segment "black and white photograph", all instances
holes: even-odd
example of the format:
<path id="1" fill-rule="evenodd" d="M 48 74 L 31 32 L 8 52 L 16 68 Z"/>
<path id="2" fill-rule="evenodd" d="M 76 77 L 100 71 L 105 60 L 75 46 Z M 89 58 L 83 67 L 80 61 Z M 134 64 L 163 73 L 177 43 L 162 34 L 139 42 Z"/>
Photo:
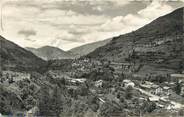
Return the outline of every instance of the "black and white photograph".
<path id="1" fill-rule="evenodd" d="M 0 0 L 0 117 L 184 117 L 184 0 Z"/>

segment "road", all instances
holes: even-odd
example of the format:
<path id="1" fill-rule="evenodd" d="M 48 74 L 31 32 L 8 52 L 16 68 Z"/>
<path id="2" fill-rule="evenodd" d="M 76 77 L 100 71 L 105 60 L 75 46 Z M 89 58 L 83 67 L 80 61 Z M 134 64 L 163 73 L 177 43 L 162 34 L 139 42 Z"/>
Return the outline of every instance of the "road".
<path id="1" fill-rule="evenodd" d="M 157 96 L 159 95 L 154 95 L 149 92 L 139 88 L 135 87 L 133 88 L 137 90 L 138 90 L 142 93 L 146 95 L 155 100 L 158 100 L 159 102 L 159 100 L 167 102 L 171 102 L 169 103 L 173 105 L 173 107 L 171 108 L 176 109 L 184 108 L 184 105 L 180 103 L 164 98 L 166 97 Z"/>

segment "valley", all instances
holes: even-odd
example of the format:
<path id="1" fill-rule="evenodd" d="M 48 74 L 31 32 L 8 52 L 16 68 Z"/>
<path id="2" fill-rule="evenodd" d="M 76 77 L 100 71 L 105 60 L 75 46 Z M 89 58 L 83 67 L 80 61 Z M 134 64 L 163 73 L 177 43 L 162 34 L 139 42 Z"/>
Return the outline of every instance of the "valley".
<path id="1" fill-rule="evenodd" d="M 72 59 L 72 56 L 57 48 L 47 46 L 36 50 L 28 48 L 24 49 L 0 36 L 1 43 L 0 58 L 1 63 L 0 70 L 0 116 L 32 116 L 55 117 L 141 117 L 153 117 L 158 116 L 165 117 L 172 116 L 170 117 L 184 116 L 184 73 L 183 22 L 183 8 L 179 8 L 171 13 L 161 17 L 155 20 L 149 24 L 135 31 L 114 38 L 96 46 L 98 48 L 89 49 L 87 53 L 83 52 L 74 54 L 78 57 Z"/>

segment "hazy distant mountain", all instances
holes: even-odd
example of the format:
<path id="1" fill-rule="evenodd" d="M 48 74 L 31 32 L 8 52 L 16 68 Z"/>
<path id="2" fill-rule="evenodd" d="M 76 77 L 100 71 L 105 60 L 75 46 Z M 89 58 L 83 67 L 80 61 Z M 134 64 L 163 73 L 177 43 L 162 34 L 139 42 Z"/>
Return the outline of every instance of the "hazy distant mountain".
<path id="1" fill-rule="evenodd" d="M 72 58 L 72 55 L 68 52 L 66 52 L 56 47 L 46 46 L 36 49 L 34 48 L 31 48 L 27 47 L 26 49 L 30 51 L 36 55 L 37 56 L 45 60 L 49 60 L 60 59 L 67 59 Z"/>
<path id="2" fill-rule="evenodd" d="M 0 61 L 1 65 L 3 68 L 4 69 L 23 70 L 21 71 L 28 70 L 35 70 L 35 69 L 40 67 L 46 64 L 47 63 L 43 60 L 39 58 L 32 53 L 17 45 L 12 42 L 9 41 L 4 38 L 5 37 L 0 36 L 0 42 L 1 46 L 0 53 Z"/>
<path id="3" fill-rule="evenodd" d="M 77 47 L 70 50 L 68 52 L 72 53 L 75 58 L 79 58 L 78 57 L 86 55 L 95 50 L 95 49 L 105 45 L 106 44 L 112 40 L 113 39 L 107 39 L 105 40 L 96 42 L 87 44 L 82 46 Z"/>
<path id="4" fill-rule="evenodd" d="M 27 47 L 26 49 L 30 51 L 36 55 L 37 56 L 45 60 L 49 60 L 62 59 L 67 59 L 80 58 L 78 57 L 86 55 L 93 51 L 97 48 L 103 46 L 109 42 L 111 41 L 111 39 L 107 39 L 105 40 L 96 42 L 87 44 L 85 45 L 74 48 L 68 51 L 64 51 L 56 47 L 46 46 L 36 49 L 36 48 Z"/>
<path id="5" fill-rule="evenodd" d="M 184 52 L 183 48 L 182 48 L 184 44 L 183 41 L 184 40 L 183 33 L 184 33 L 183 28 L 183 14 L 184 8 L 180 8 L 167 15 L 160 17 L 149 24 L 133 32 L 113 38 L 111 42 L 97 49 L 88 55 L 88 57 L 96 58 L 101 59 L 107 59 L 107 60 L 119 62 L 134 61 L 144 64 L 144 67 L 141 69 L 148 70 L 152 70 L 165 68 L 173 70 L 177 70 L 184 67 L 184 62 L 183 64 L 184 58 Z M 151 65 L 153 69 L 149 69 Z"/>

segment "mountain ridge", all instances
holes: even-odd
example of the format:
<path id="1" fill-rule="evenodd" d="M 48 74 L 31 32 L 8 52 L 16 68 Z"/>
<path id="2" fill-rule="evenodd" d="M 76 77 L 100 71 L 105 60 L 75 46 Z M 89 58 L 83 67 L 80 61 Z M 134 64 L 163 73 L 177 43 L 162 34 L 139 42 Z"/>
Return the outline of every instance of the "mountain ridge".
<path id="1" fill-rule="evenodd" d="M 0 57 L 2 69 L 7 69 L 20 70 L 24 71 L 25 70 L 35 70 L 40 68 L 41 67 L 46 65 L 46 62 L 43 60 L 39 58 L 32 53 L 28 51 L 14 43 L 6 39 L 2 36 L 0 35 L 1 50 L 0 53 L 1 56 Z"/>
<path id="2" fill-rule="evenodd" d="M 95 49 L 105 45 L 106 44 L 111 41 L 111 37 L 110 39 L 106 39 L 104 40 L 91 43 L 87 44 L 74 48 L 73 48 L 67 52 L 71 52 L 75 58 L 78 58 L 82 56 L 86 55 L 95 50 Z"/>
<path id="3" fill-rule="evenodd" d="M 141 61 L 145 62 L 145 64 L 152 66 L 156 65 L 158 66 L 160 65 L 155 62 L 162 61 L 162 66 L 166 66 L 170 69 L 178 68 L 177 67 L 179 63 L 178 62 L 183 60 L 183 49 L 180 48 L 183 47 L 183 12 L 184 8 L 182 7 L 164 16 L 162 16 L 158 18 L 150 23 L 135 31 L 122 35 L 115 37 L 107 44 L 103 46 L 98 48 L 94 51 L 87 55 L 87 57 L 98 59 L 106 59 L 110 61 L 121 62 L 127 62 L 127 59 L 132 59 L 132 54 L 136 54 L 134 55 L 139 58 L 138 59 L 134 59 L 134 61 Z M 173 48 L 178 49 L 182 49 L 180 50 L 173 51 Z M 160 55 L 156 55 L 156 54 L 161 53 Z M 149 59 L 153 59 L 150 62 Z M 178 54 L 180 53 L 181 55 Z M 140 55 L 135 55 L 138 54 Z M 168 65 L 171 64 L 173 65 Z"/>
<path id="4" fill-rule="evenodd" d="M 72 58 L 72 55 L 69 53 L 63 50 L 56 47 L 48 46 L 42 46 L 44 47 L 36 48 L 38 49 L 34 48 L 26 47 L 26 49 L 32 52 L 37 56 L 45 60 L 49 60 L 62 59 L 68 59 Z"/>
<path id="5" fill-rule="evenodd" d="M 111 39 L 108 39 L 104 40 L 91 43 L 77 47 L 67 51 L 65 51 L 59 48 L 51 46 L 44 46 L 39 48 L 27 47 L 25 48 L 29 51 L 30 51 L 40 58 L 45 59 L 43 60 L 48 60 L 65 59 L 70 59 L 81 58 L 79 57 L 84 56 L 95 50 L 95 49 L 104 45 L 111 41 Z"/>

